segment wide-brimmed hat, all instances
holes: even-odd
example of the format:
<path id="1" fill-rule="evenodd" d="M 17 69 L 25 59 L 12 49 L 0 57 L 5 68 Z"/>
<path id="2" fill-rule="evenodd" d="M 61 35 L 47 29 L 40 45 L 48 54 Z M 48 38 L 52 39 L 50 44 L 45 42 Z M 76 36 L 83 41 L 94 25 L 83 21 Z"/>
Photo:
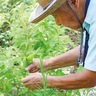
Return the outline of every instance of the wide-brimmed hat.
<path id="1" fill-rule="evenodd" d="M 40 21 L 50 14 L 51 14 L 63 4 L 65 4 L 63 3 L 67 0 L 38 0 L 38 4 L 39 4 L 31 14 L 30 19 L 29 17 L 29 22 L 34 23 L 36 23 Z"/>

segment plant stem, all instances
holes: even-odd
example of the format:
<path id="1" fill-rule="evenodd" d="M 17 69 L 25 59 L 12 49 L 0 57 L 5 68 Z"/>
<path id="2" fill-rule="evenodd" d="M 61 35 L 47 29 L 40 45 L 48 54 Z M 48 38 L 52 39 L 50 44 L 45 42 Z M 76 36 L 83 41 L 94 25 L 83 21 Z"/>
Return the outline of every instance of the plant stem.
<path id="1" fill-rule="evenodd" d="M 42 63 L 43 61 L 41 57 L 40 58 L 40 65 L 39 63 L 41 74 L 42 72 L 42 74 L 43 79 L 42 77 L 43 81 L 44 92 L 44 96 L 46 96 L 46 93 L 47 89 L 46 91 L 47 87 L 47 82 L 46 78 L 47 78 L 44 72 L 43 64 Z"/>

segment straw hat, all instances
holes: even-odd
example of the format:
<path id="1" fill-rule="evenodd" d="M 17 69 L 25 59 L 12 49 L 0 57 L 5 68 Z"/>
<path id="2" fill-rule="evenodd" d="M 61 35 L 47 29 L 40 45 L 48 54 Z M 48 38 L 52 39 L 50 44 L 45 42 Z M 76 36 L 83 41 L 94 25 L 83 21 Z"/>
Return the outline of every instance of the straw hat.
<path id="1" fill-rule="evenodd" d="M 57 9 L 63 4 L 65 4 L 63 3 L 67 0 L 38 0 L 38 2 L 39 4 L 31 14 L 30 19 L 29 17 L 29 22 L 34 23 L 36 23 L 40 21 L 50 14 L 52 13 Z"/>

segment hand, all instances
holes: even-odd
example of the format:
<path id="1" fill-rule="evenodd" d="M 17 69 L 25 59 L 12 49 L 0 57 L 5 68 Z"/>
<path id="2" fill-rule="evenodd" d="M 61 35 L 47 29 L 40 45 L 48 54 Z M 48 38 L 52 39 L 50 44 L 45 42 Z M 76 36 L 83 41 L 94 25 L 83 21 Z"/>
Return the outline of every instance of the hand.
<path id="1" fill-rule="evenodd" d="M 33 60 L 33 64 L 29 65 L 26 69 L 25 67 L 25 70 L 30 72 L 31 73 L 40 72 L 39 63 L 40 63 L 40 59 L 34 58 Z M 53 62 L 52 58 L 45 60 L 43 60 L 43 65 L 44 71 L 46 71 L 52 69 L 51 65 Z"/>
<path id="2" fill-rule="evenodd" d="M 25 68 L 25 70 L 31 72 L 29 73 L 39 72 L 40 70 L 39 68 L 39 64 L 40 60 L 36 58 L 33 59 L 33 64 L 32 64 Z"/>
<path id="3" fill-rule="evenodd" d="M 42 74 L 40 73 L 32 73 L 28 76 L 27 76 L 24 78 L 22 80 L 23 85 L 29 89 L 34 90 L 39 89 L 37 88 L 42 88 L 43 87 L 42 80 Z"/>

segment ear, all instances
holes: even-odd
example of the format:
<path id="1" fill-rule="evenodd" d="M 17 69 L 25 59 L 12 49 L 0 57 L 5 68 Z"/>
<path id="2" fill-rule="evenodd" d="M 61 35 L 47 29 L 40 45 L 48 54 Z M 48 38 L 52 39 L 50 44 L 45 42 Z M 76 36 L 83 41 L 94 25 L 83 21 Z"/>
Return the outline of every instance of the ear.
<path id="1" fill-rule="evenodd" d="M 80 0 L 70 0 L 71 4 L 76 8 L 78 8 L 80 3 Z"/>

